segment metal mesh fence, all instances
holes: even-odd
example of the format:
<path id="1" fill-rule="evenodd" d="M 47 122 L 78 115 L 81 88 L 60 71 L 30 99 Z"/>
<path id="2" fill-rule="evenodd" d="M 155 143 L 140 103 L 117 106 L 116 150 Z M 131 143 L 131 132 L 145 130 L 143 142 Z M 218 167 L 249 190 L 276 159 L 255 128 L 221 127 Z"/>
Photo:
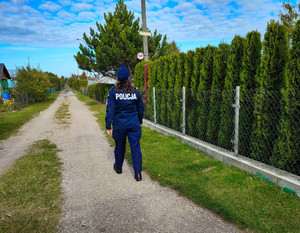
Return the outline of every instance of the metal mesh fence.
<path id="1" fill-rule="evenodd" d="M 299 93 L 294 93 L 275 91 L 239 90 L 222 90 L 202 91 L 187 89 L 171 89 L 167 90 L 159 89 L 149 89 L 147 92 L 140 90 L 145 106 L 145 118 L 149 120 L 199 139 L 206 142 L 219 146 L 225 149 L 239 154 L 285 170 L 295 174 L 300 175 L 300 105 L 300 101 Z"/>
<path id="2" fill-rule="evenodd" d="M 3 99 L 5 98 L 0 98 L 0 110 L 4 111 L 8 111 L 19 110 L 29 105 L 36 103 L 36 97 L 35 95 L 31 95 L 27 93 L 12 93 L 14 94 L 9 94 L 9 100 Z M 50 89 L 45 93 L 45 97 L 47 98 L 53 93 L 57 90 L 53 88 L 51 89 Z"/>

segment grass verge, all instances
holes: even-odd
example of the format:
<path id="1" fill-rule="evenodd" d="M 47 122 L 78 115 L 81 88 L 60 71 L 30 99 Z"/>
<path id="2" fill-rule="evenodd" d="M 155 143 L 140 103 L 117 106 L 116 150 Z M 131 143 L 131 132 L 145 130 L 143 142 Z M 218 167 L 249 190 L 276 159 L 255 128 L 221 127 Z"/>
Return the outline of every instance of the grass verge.
<path id="1" fill-rule="evenodd" d="M 61 163 L 56 155 L 57 149 L 55 145 L 51 144 L 49 140 L 41 140 L 34 144 L 25 156 L 17 160 L 16 164 L 2 176 L 0 178 L 0 232 L 4 233 L 13 232 L 54 232 L 59 220 L 60 208 L 62 200 L 60 194 L 61 173 L 60 171 Z"/>
<path id="2" fill-rule="evenodd" d="M 178 190 L 179 194 L 188 197 L 196 203 L 212 210 L 220 215 L 226 220 L 230 221 L 238 225 L 242 229 L 258 232 L 300 232 L 300 198 L 292 194 L 286 193 L 275 185 L 270 184 L 258 177 L 249 174 L 237 168 L 225 165 L 218 161 L 193 148 L 178 141 L 174 138 L 165 136 L 144 126 L 142 132 L 141 146 L 143 157 L 143 167 L 148 173 L 153 180 L 157 180 L 160 184 Z M 105 130 L 105 106 L 97 103 L 76 91 L 78 98 L 88 104 L 97 118 L 101 128 Z M 129 147 L 127 145 L 126 157 L 131 162 Z M 110 143 L 113 144 L 112 138 L 108 136 Z"/>
<path id="3" fill-rule="evenodd" d="M 39 113 L 39 112 L 44 110 L 50 106 L 56 99 L 59 93 L 60 92 L 56 92 L 50 96 L 47 100 L 41 103 L 34 104 L 24 108 L 23 109 L 12 112 L 0 112 L 0 140 L 4 140 L 8 138 L 12 135 L 18 132 L 18 130 L 21 126 L 27 122 Z"/>
<path id="4" fill-rule="evenodd" d="M 61 124 L 68 124 L 71 123 L 67 120 L 70 118 L 69 107 L 69 103 L 65 102 L 63 102 L 60 106 L 55 113 L 55 117 L 59 122 Z"/>

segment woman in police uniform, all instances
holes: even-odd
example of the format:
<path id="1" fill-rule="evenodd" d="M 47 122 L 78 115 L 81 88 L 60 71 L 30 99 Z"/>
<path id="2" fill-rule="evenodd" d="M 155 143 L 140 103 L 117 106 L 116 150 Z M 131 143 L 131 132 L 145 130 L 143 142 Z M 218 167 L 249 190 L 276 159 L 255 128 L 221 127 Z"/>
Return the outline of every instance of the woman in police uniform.
<path id="1" fill-rule="evenodd" d="M 143 102 L 140 94 L 133 86 L 129 79 L 130 73 L 124 64 L 117 72 L 118 81 L 115 87 L 110 90 L 107 100 L 106 111 L 106 129 L 108 134 L 114 138 L 116 146 L 114 151 L 115 157 L 114 169 L 116 173 L 121 174 L 125 151 L 126 143 L 126 137 L 128 137 L 131 151 L 133 166 L 135 174 L 134 176 L 137 181 L 142 180 L 141 170 L 142 172 L 142 156 L 140 147 L 141 127 L 144 110 Z M 113 130 L 111 130 L 111 123 L 113 126 Z"/>

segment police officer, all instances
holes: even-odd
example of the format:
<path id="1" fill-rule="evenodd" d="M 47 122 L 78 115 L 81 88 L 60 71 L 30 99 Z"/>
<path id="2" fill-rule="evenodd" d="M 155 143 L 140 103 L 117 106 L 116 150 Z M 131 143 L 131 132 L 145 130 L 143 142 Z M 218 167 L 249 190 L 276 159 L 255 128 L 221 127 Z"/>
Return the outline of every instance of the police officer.
<path id="1" fill-rule="evenodd" d="M 107 132 L 115 141 L 115 158 L 114 169 L 116 173 L 121 174 L 125 151 L 126 143 L 126 137 L 128 137 L 131 151 L 133 166 L 135 174 L 134 176 L 137 181 L 142 180 L 141 170 L 142 172 L 142 155 L 140 147 L 141 127 L 144 110 L 143 102 L 140 94 L 133 86 L 129 78 L 130 74 L 125 65 L 122 65 L 117 73 L 118 81 L 115 87 L 110 90 L 107 100 L 106 113 L 106 128 Z M 113 126 L 113 132 L 111 129 L 111 122 Z"/>

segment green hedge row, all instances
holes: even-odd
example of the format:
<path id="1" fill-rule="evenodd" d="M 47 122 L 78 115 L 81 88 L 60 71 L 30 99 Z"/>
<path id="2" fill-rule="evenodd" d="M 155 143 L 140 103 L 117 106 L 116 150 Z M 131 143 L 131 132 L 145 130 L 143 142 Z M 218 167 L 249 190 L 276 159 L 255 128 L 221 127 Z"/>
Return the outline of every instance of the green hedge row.
<path id="1" fill-rule="evenodd" d="M 152 87 L 156 88 L 156 100 L 157 122 L 178 131 L 182 131 L 182 86 L 186 87 L 186 133 L 190 135 L 233 151 L 234 127 L 234 109 L 235 87 L 240 85 L 240 113 L 239 146 L 241 154 L 300 175 L 300 168 L 296 165 L 300 163 L 300 149 L 299 140 L 300 136 L 299 73 L 300 40 L 299 35 L 299 20 L 297 23 L 294 32 L 292 47 L 288 47 L 287 32 L 284 26 L 272 20 L 268 24 L 263 42 L 261 42 L 261 35 L 256 31 L 249 32 L 246 37 L 235 36 L 230 45 L 222 43 L 217 47 L 208 46 L 184 53 L 162 57 L 154 62 L 149 62 L 148 79 L 148 87 L 146 111 L 146 117 L 153 121 L 153 98 Z M 145 63 L 141 62 L 135 68 L 134 85 L 142 91 L 144 84 L 144 71 Z"/>
<path id="2" fill-rule="evenodd" d="M 113 84 L 109 84 L 97 83 L 98 84 L 89 85 L 88 88 L 88 96 L 93 99 L 98 101 L 104 104 L 106 103 L 106 99 L 110 89 L 114 86 Z"/>
<path id="3" fill-rule="evenodd" d="M 77 79 L 73 81 L 71 87 L 77 89 L 81 87 L 87 87 L 88 85 L 88 80 L 86 79 Z"/>

